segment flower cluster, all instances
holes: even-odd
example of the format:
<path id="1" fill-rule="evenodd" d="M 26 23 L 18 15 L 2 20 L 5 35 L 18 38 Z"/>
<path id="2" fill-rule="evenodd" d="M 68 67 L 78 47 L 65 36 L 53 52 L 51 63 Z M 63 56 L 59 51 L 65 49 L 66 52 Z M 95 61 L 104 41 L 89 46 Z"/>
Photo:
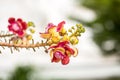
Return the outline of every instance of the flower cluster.
<path id="1" fill-rule="evenodd" d="M 85 30 L 82 26 L 81 24 L 76 24 L 76 28 L 75 26 L 70 27 L 72 28 L 67 31 L 64 27 L 65 21 L 63 21 L 61 22 L 57 25 L 52 24 L 54 23 L 49 23 L 47 27 L 46 28 L 44 33 L 40 33 L 40 37 L 41 37 L 47 40 L 46 42 L 50 47 L 47 49 L 50 50 L 51 61 L 53 62 L 57 62 L 56 63 L 61 61 L 62 64 L 65 65 L 69 63 L 71 55 L 75 57 L 76 55 L 77 57 L 78 52 L 77 48 L 71 46 L 74 45 L 78 44 L 79 40 L 78 39 L 79 35 L 80 37 L 82 32 L 83 33 Z"/>
<path id="2" fill-rule="evenodd" d="M 44 39 L 45 40 L 46 40 L 44 43 L 43 39 L 40 44 L 39 41 L 36 43 L 34 43 L 34 39 L 32 38 L 32 34 L 36 33 L 35 32 L 34 28 L 35 26 L 33 22 L 26 22 L 24 21 L 20 18 L 16 19 L 12 17 L 10 19 L 9 17 L 8 23 L 9 21 L 8 29 L 11 33 L 12 31 L 12 35 L 11 34 L 3 35 L 0 37 L 4 36 L 2 37 L 9 36 L 13 36 L 9 38 L 9 43 L 1 43 L 0 45 L 4 46 L 8 46 L 11 50 L 12 53 L 12 47 L 17 50 L 19 50 L 19 48 L 27 48 L 25 49 L 32 48 L 35 52 L 35 48 L 38 47 L 42 47 L 40 46 L 44 47 L 46 52 L 50 51 L 49 52 L 51 58 L 51 62 L 55 62 L 56 63 L 60 62 L 64 65 L 68 64 L 70 62 L 70 58 L 71 56 L 76 57 L 78 55 L 78 51 L 77 48 L 74 47 L 74 45 L 78 44 L 79 40 L 78 37 L 82 35 L 80 34 L 85 32 L 85 30 L 82 26 L 81 24 L 76 24 L 76 26 L 72 26 L 69 30 L 65 29 L 64 24 L 65 26 L 65 21 L 60 22 L 58 25 L 54 25 L 53 23 L 49 23 L 45 29 L 45 32 L 41 33 L 41 32 L 39 33 L 40 37 Z M 6 39 L 5 42 L 7 42 Z M 48 47 L 48 48 L 46 47 L 47 45 Z M 31 42 L 32 39 L 32 44 Z"/>

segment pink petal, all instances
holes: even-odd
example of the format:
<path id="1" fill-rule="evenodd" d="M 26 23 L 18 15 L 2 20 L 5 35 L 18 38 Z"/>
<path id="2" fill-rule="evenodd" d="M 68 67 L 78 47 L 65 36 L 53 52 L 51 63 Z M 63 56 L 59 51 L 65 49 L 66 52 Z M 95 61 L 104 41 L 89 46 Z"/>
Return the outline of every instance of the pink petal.
<path id="1" fill-rule="evenodd" d="M 22 22 L 23 22 L 21 18 L 18 18 L 17 21 L 21 23 Z"/>
<path id="2" fill-rule="evenodd" d="M 15 22 L 15 18 L 12 17 L 8 19 L 8 22 L 11 24 Z"/>
<path id="3" fill-rule="evenodd" d="M 10 31 L 12 31 L 13 30 L 12 25 L 8 25 L 9 32 Z"/>
<path id="4" fill-rule="evenodd" d="M 24 32 L 22 31 L 18 31 L 17 33 L 19 37 L 23 37 L 24 36 Z"/>
<path id="5" fill-rule="evenodd" d="M 63 27 L 65 23 L 65 21 L 63 21 L 59 23 L 57 27 L 57 32 L 59 32 Z"/>
<path id="6" fill-rule="evenodd" d="M 15 24 L 12 24 L 12 28 L 14 31 L 18 31 L 20 28 L 18 24 L 17 23 L 13 23 Z"/>
<path id="7" fill-rule="evenodd" d="M 21 25 L 22 25 L 22 29 L 25 30 L 27 29 L 27 23 L 26 22 L 22 22 Z"/>
<path id="8" fill-rule="evenodd" d="M 57 50 L 54 54 L 55 57 L 61 59 L 62 59 L 64 55 L 62 53 L 58 51 Z"/>
<path id="9" fill-rule="evenodd" d="M 45 33 L 47 33 L 49 29 L 55 26 L 53 23 L 49 23 L 45 30 Z"/>

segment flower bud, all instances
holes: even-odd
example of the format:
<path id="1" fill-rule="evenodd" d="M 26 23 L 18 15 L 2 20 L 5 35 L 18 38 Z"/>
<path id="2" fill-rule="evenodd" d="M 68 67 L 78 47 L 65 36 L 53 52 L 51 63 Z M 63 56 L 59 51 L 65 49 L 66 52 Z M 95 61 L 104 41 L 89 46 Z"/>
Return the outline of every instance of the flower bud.
<path id="1" fill-rule="evenodd" d="M 78 44 L 79 41 L 77 37 L 73 36 L 71 37 L 70 38 L 70 43 L 74 45 L 77 44 Z"/>
<path id="2" fill-rule="evenodd" d="M 35 30 L 34 29 L 30 29 L 31 34 L 32 33 L 35 33 Z"/>
<path id="3" fill-rule="evenodd" d="M 31 40 L 32 39 L 32 35 L 28 35 L 26 36 L 27 40 Z"/>

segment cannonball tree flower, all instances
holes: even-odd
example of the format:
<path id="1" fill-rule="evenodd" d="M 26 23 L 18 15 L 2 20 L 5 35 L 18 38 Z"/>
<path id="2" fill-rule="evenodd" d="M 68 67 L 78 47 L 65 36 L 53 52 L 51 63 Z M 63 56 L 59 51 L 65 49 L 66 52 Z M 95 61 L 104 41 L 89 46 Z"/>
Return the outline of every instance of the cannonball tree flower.
<path id="1" fill-rule="evenodd" d="M 15 18 L 11 17 L 11 19 L 10 17 L 8 21 L 9 23 L 8 27 L 9 31 L 13 32 L 13 33 L 18 35 L 18 37 L 23 37 L 25 35 L 25 31 L 27 28 L 27 23 L 25 22 L 20 18 L 19 17 L 16 21 Z"/>
<path id="2" fill-rule="evenodd" d="M 51 46 L 47 49 L 50 49 L 50 55 L 52 59 L 51 60 L 52 62 L 56 62 L 56 63 L 61 61 L 62 64 L 65 65 L 69 63 L 70 59 L 68 59 L 72 56 L 71 55 L 75 56 L 73 57 L 77 56 L 78 52 L 79 51 L 75 48 L 70 46 L 70 43 L 68 41 L 64 41 L 62 42 L 58 42 L 60 43 L 53 45 L 55 46 Z"/>
<path id="3" fill-rule="evenodd" d="M 65 34 L 66 32 L 66 30 L 64 28 L 65 21 L 61 21 L 63 22 L 60 22 L 57 26 L 52 23 L 49 23 L 45 30 L 45 33 L 40 33 L 40 36 L 45 39 L 49 39 L 50 41 L 48 42 L 52 41 L 54 43 L 58 43 L 60 40 L 61 39 L 60 36 Z"/>

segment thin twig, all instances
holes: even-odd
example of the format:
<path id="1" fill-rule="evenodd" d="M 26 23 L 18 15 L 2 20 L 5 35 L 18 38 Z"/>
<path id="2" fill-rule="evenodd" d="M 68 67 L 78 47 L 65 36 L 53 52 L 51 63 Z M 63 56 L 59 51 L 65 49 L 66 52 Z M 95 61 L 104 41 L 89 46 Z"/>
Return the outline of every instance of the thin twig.
<path id="1" fill-rule="evenodd" d="M 10 47 L 10 50 L 12 54 L 13 52 L 12 47 Z"/>
<path id="2" fill-rule="evenodd" d="M 5 34 L 1 35 L 0 33 L 0 37 L 9 37 L 15 35 L 13 34 Z"/>
<path id="3" fill-rule="evenodd" d="M 6 47 L 10 47 L 23 48 L 34 48 L 39 47 L 48 46 L 48 44 L 44 43 L 31 44 L 26 45 L 24 44 L 14 44 L 10 43 L 0 42 L 0 46 Z"/>

